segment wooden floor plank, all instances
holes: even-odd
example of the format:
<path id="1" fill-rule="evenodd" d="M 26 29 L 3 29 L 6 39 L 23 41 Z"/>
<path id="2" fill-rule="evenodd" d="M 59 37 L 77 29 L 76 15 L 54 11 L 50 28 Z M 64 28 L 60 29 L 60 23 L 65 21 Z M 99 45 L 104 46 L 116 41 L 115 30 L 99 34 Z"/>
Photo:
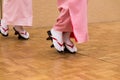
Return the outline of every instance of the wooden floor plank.
<path id="1" fill-rule="evenodd" d="M 90 38 L 89 42 L 81 44 L 76 44 L 78 48 L 78 53 L 74 55 L 72 54 L 64 54 L 62 55 L 58 53 L 57 52 L 54 48 L 50 48 L 51 43 L 50 41 L 46 41 L 46 37 L 47 37 L 46 31 L 50 29 L 52 27 L 35 27 L 28 29 L 27 29 L 30 33 L 30 39 L 26 41 L 22 41 L 17 39 L 18 38 L 14 35 L 12 28 L 10 28 L 9 37 L 5 38 L 0 35 L 0 80 L 120 80 L 120 22 L 113 22 L 109 23 L 99 23 L 89 24 L 89 32 Z"/>

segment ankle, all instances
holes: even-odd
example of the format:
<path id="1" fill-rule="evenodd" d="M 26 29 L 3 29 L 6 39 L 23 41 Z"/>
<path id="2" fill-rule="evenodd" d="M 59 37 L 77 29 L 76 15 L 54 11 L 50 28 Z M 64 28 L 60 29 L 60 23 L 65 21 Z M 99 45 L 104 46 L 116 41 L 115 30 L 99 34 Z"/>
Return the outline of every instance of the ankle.
<path id="1" fill-rule="evenodd" d="M 66 44 L 72 45 L 74 43 L 69 39 L 68 39 L 63 42 Z"/>
<path id="2" fill-rule="evenodd" d="M 72 33 L 68 32 L 64 32 L 63 36 L 64 42 L 64 43 L 68 44 L 72 44 L 72 41 L 70 39 L 70 34 Z"/>
<path id="3" fill-rule="evenodd" d="M 21 32 L 25 31 L 23 28 L 23 26 L 16 26 L 14 27 L 16 31 Z"/>

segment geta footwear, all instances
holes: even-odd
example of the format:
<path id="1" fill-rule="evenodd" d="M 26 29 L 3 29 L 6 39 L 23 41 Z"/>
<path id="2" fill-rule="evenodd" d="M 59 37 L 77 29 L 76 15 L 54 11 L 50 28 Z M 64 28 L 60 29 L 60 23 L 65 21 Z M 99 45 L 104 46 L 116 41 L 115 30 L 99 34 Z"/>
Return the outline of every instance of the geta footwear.
<path id="1" fill-rule="evenodd" d="M 52 43 L 51 47 L 55 47 L 55 48 L 59 53 L 63 53 L 64 51 L 64 47 L 65 49 L 63 41 L 62 32 L 54 30 L 54 29 L 49 30 L 51 31 L 47 31 L 47 33 L 49 37 L 48 36 L 47 40 L 51 40 L 53 44 Z"/>
<path id="2" fill-rule="evenodd" d="M 63 35 L 63 37 L 65 49 L 64 51 L 70 53 L 76 53 L 77 52 L 77 48 L 76 47 L 70 39 L 71 32 L 64 32 Z"/>
<path id="3" fill-rule="evenodd" d="M 6 23 L 5 20 L 1 20 L 0 29 L 0 34 L 1 32 L 2 36 L 7 37 L 8 36 L 8 32 L 9 28 Z"/>
<path id="4" fill-rule="evenodd" d="M 18 39 L 27 40 L 29 39 L 29 33 L 24 30 L 25 31 L 22 31 L 18 32 L 15 28 L 14 26 L 13 29 L 15 32 L 15 33 L 13 34 L 18 35 Z"/>
<path id="5" fill-rule="evenodd" d="M 75 45 L 73 44 L 69 45 L 71 44 L 66 44 L 65 42 L 65 50 L 63 51 L 74 54 L 75 53 L 77 52 L 77 49 Z"/>

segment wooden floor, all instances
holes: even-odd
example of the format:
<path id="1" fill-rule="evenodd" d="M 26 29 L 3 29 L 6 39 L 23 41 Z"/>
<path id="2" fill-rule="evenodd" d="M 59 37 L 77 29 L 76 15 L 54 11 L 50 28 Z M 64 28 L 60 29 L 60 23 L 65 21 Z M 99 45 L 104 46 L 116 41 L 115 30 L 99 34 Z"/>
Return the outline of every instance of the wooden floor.
<path id="1" fill-rule="evenodd" d="M 28 29 L 27 29 L 30 33 L 31 34 L 31 38 L 27 41 L 18 40 L 16 36 L 14 34 L 13 36 L 13 31 L 11 27 L 9 37 L 5 38 L 0 35 L 0 80 L 120 80 L 120 22 L 112 22 L 110 23 L 99 23 L 89 24 L 89 31 L 90 39 L 88 43 L 81 44 L 77 44 L 78 49 L 78 53 L 76 55 L 70 54 L 64 54 L 62 55 L 57 53 L 55 49 L 49 47 L 51 43 L 50 41 L 46 41 L 46 37 L 47 37 L 46 31 L 50 29 L 52 27 L 41 27 L 37 28 L 35 27 Z"/>

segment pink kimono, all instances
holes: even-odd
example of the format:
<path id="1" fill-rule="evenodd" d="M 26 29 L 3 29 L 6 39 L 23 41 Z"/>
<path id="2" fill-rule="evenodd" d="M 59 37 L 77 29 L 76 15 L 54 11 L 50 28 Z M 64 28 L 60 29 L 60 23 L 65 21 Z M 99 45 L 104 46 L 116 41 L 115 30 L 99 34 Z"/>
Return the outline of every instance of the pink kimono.
<path id="1" fill-rule="evenodd" d="M 4 1 L 3 4 L 3 20 L 5 20 L 8 26 L 9 25 L 15 25 L 28 26 L 32 26 L 32 0 L 2 0 Z"/>
<path id="2" fill-rule="evenodd" d="M 59 31 L 66 32 L 73 32 L 74 37 L 78 43 L 82 43 L 87 41 L 88 39 L 88 31 L 87 26 L 88 28 L 87 19 L 87 0 L 58 0 L 58 8 L 60 12 L 60 14 L 58 18 L 56 23 L 53 28 Z"/>

